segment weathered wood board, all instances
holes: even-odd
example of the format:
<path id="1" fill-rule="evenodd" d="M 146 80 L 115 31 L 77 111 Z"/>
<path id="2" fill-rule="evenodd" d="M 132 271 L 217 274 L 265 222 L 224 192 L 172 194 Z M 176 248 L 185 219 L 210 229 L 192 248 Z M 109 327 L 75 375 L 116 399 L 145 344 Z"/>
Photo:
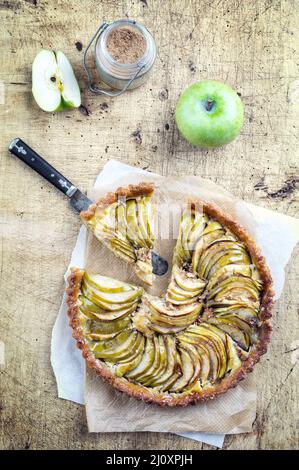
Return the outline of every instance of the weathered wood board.
<path id="1" fill-rule="evenodd" d="M 299 103 L 298 42 L 299 2 L 295 0 L 184 0 L 159 2 L 152 0 L 116 1 L 0 0 L 0 73 L 1 197 L 1 295 L 0 338 L 5 347 L 5 361 L 0 368 L 1 376 L 0 406 L 0 448 L 141 449 L 201 449 L 209 446 L 169 434 L 146 433 L 89 435 L 86 426 L 84 407 L 57 399 L 55 382 L 50 363 L 50 337 L 64 287 L 63 276 L 79 227 L 78 217 L 67 208 L 65 200 L 30 170 L 7 153 L 7 145 L 16 135 L 27 141 L 74 182 L 84 189 L 88 188 L 105 163 L 111 158 L 164 174 L 194 174 L 209 178 L 245 200 L 294 216 L 298 215 L 298 111 Z M 257 367 L 258 389 L 258 413 L 252 434 L 226 437 L 225 449 L 298 448 L 298 351 L 299 341 L 298 314 L 298 249 L 287 269 L 287 278 L 283 296 L 275 308 L 273 338 L 268 354 Z M 137 18 L 150 29 L 157 41 L 158 55 L 153 75 L 145 86 L 115 99 L 92 96 L 88 90 L 82 67 L 83 49 L 99 23 L 125 17 Z M 174 121 L 175 103 L 181 91 L 192 82 L 209 78 L 225 81 L 235 87 L 243 99 L 246 109 L 245 125 L 238 139 L 223 149 L 205 151 L 193 148 L 179 136 Z M 31 95 L 31 64 L 40 47 L 60 49 L 70 58 L 79 79 L 84 105 L 91 111 L 89 116 L 73 111 L 52 115 L 38 109 Z"/>

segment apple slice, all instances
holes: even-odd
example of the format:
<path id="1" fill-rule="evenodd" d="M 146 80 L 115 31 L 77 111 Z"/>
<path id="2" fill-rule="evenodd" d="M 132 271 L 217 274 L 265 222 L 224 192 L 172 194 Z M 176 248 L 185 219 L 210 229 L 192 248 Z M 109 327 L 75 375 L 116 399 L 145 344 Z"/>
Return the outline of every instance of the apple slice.
<path id="1" fill-rule="evenodd" d="M 41 50 L 35 57 L 32 67 L 32 92 L 36 102 L 41 109 L 47 112 L 54 112 L 69 108 L 76 108 L 80 106 L 81 102 L 80 91 L 79 86 L 70 63 L 64 54 L 60 51 L 55 52 L 47 50 Z"/>
<path id="2" fill-rule="evenodd" d="M 129 379 L 134 380 L 138 380 L 140 376 L 142 376 L 147 373 L 147 372 L 151 367 L 153 363 L 155 356 L 155 344 L 152 337 L 148 337 L 147 339 L 146 337 L 146 343 L 144 352 L 141 360 L 139 364 L 133 369 L 132 370 L 125 374 Z"/>
<path id="3" fill-rule="evenodd" d="M 255 283 L 250 277 L 230 275 L 232 276 L 225 278 L 211 289 L 210 288 L 208 298 L 212 298 L 226 291 L 226 290 L 230 285 L 231 288 L 244 287 L 244 289 L 249 291 L 253 297 L 257 300 L 259 299 L 259 291 Z"/>
<path id="4" fill-rule="evenodd" d="M 210 365 L 209 354 L 208 350 L 203 346 L 205 345 L 200 345 L 196 344 L 198 345 L 194 345 L 198 353 L 200 360 L 201 365 L 200 378 L 201 385 L 204 386 L 206 383 L 209 377 L 210 373 Z"/>
<path id="5" fill-rule="evenodd" d="M 220 223 L 216 221 L 212 221 L 210 220 L 208 224 L 205 228 L 200 237 L 196 243 L 192 255 L 192 268 L 193 272 L 197 272 L 199 260 L 204 249 L 213 241 L 220 237 L 224 235 L 224 230 Z"/>
<path id="6" fill-rule="evenodd" d="M 185 345 L 181 345 L 181 349 L 183 349 L 187 351 L 192 361 L 194 370 L 193 375 L 190 380 L 189 382 L 189 386 L 193 386 L 198 379 L 201 371 L 201 363 L 200 356 L 196 347 L 190 344 L 186 343 Z"/>
<path id="7" fill-rule="evenodd" d="M 120 238 L 119 236 L 113 236 L 113 238 L 111 238 L 111 242 L 114 244 L 119 246 L 124 252 L 128 252 L 128 256 L 133 256 L 135 259 L 135 250 L 128 240 Z"/>
<path id="8" fill-rule="evenodd" d="M 101 309 L 110 312 L 114 311 L 113 312 L 121 310 L 131 308 L 129 307 L 137 306 L 138 301 L 138 297 L 137 299 L 132 299 L 132 301 L 123 303 L 117 303 L 107 302 L 98 297 L 89 287 L 87 287 L 85 283 L 83 283 L 82 288 L 82 293 L 84 297 L 85 297 Z"/>
<path id="9" fill-rule="evenodd" d="M 198 296 L 188 297 L 184 297 L 180 296 L 173 291 L 172 290 L 167 292 L 165 297 L 166 301 L 173 304 L 174 305 L 182 305 L 194 302 L 197 300 Z"/>
<path id="10" fill-rule="evenodd" d="M 164 384 L 168 381 L 173 374 L 175 369 L 176 361 L 176 344 L 175 339 L 173 336 L 165 335 L 164 338 L 167 354 L 167 366 L 165 370 L 162 375 L 154 380 L 151 385 L 153 387 Z"/>
<path id="11" fill-rule="evenodd" d="M 150 328 L 151 330 L 164 335 L 173 334 L 177 333 L 185 329 L 186 327 L 185 325 L 181 326 L 172 326 L 165 323 L 165 324 L 161 322 L 152 322 L 150 326 Z"/>
<path id="12" fill-rule="evenodd" d="M 135 251 L 133 246 L 129 240 L 122 238 L 122 234 L 120 232 L 120 228 L 110 227 L 102 221 L 92 227 L 91 229 L 96 237 L 111 250 L 117 255 L 122 258 L 128 262 L 134 262 L 136 258 Z"/>
<path id="13" fill-rule="evenodd" d="M 148 247 L 151 248 L 153 247 L 153 241 L 154 237 L 152 231 L 151 224 L 152 210 L 151 199 L 148 195 L 137 200 L 138 210 L 138 222 L 140 230 Z"/>
<path id="14" fill-rule="evenodd" d="M 217 253 L 221 253 L 230 249 L 243 250 L 243 246 L 231 239 L 227 237 L 223 236 L 223 237 L 217 239 L 212 242 L 205 247 L 201 255 L 199 263 L 200 263 L 200 270 L 203 271 L 207 268 L 207 266 L 213 259 L 217 254 Z"/>
<path id="15" fill-rule="evenodd" d="M 135 290 L 135 287 L 127 283 L 120 281 L 114 279 L 109 277 L 98 274 L 90 273 L 85 272 L 84 277 L 87 281 L 98 289 L 104 292 L 111 293 L 118 293 L 122 292 Z"/>
<path id="16" fill-rule="evenodd" d="M 113 231 L 115 234 L 119 224 L 118 215 L 118 203 L 114 201 L 111 205 L 102 207 L 103 206 L 97 206 L 94 217 L 88 222 L 96 226 L 101 227 L 104 229 Z"/>
<path id="17" fill-rule="evenodd" d="M 151 323 L 148 328 L 152 328 L 151 324 L 159 325 L 163 327 L 168 327 L 166 326 L 175 327 L 180 327 L 185 328 L 195 322 L 199 316 L 200 310 L 196 309 L 189 314 L 182 316 L 167 316 L 153 310 L 150 310 L 150 319 Z"/>
<path id="18" fill-rule="evenodd" d="M 199 290 L 193 290 L 195 291 L 186 290 L 182 289 L 176 282 L 175 280 L 172 280 L 169 285 L 167 291 L 168 292 L 176 295 L 181 296 L 186 299 L 188 298 L 192 298 L 197 296 L 202 292 Z"/>
<path id="19" fill-rule="evenodd" d="M 128 353 L 125 357 L 119 358 L 118 358 L 117 362 L 121 364 L 125 364 L 129 362 L 136 357 L 137 353 L 140 352 L 140 345 L 142 344 L 144 350 L 144 336 L 139 332 L 134 331 L 136 330 L 130 330 L 133 331 L 133 334 L 137 333 L 134 342 L 131 347 L 130 349 L 129 347 Z"/>
<path id="20" fill-rule="evenodd" d="M 183 303 L 191 303 L 193 298 L 195 297 L 195 301 L 196 300 L 196 296 L 187 296 L 180 294 L 172 290 L 174 289 L 171 288 L 167 290 L 166 296 L 166 300 L 171 302 L 171 301 L 170 299 L 179 301 L 183 301 Z M 176 303 L 174 302 L 172 302 L 172 303 Z"/>
<path id="21" fill-rule="evenodd" d="M 197 309 L 193 309 L 195 310 L 193 311 L 187 315 L 185 315 L 181 317 L 175 317 L 168 315 L 164 315 L 161 313 L 151 310 L 151 315 L 150 317 L 154 323 L 170 325 L 171 326 L 185 326 L 189 325 L 197 319 L 199 312 Z"/>
<path id="22" fill-rule="evenodd" d="M 131 242 L 137 247 L 141 246 L 145 247 L 147 246 L 145 242 L 144 238 L 139 228 L 137 213 L 137 205 L 135 199 L 127 200 L 126 206 L 126 210 L 127 230 L 128 230 L 127 235 Z"/>
<path id="23" fill-rule="evenodd" d="M 252 279 L 253 269 L 251 265 L 233 264 L 229 264 L 231 265 L 224 266 L 218 269 L 210 278 L 207 286 L 207 290 L 210 291 L 217 285 L 224 281 L 224 280 L 233 276 L 238 276 Z M 260 286 L 256 284 L 256 280 L 253 280 L 257 288 L 260 289 Z"/>
<path id="24" fill-rule="evenodd" d="M 167 381 L 162 385 L 161 389 L 162 393 L 164 391 L 168 391 L 172 386 L 178 379 L 182 374 L 179 370 L 175 371 Z M 178 357 L 178 352 L 177 355 Z M 177 362 L 178 364 L 178 361 Z"/>
<path id="25" fill-rule="evenodd" d="M 140 249 L 136 251 L 136 258 L 137 260 L 134 265 L 134 269 L 135 271 L 137 276 L 144 282 L 149 285 L 152 285 L 154 278 L 153 269 L 151 259 L 151 253 L 148 248 L 140 248 Z"/>
<path id="26" fill-rule="evenodd" d="M 132 263 L 136 261 L 136 259 L 135 252 L 129 248 L 128 249 L 124 247 L 119 243 L 117 238 L 114 238 L 107 243 L 106 244 L 104 239 L 103 242 L 116 255 L 124 260 L 129 263 Z"/>
<path id="27" fill-rule="evenodd" d="M 125 363 L 132 360 L 136 355 L 136 351 L 138 351 L 140 344 L 143 340 L 143 335 L 140 333 L 136 331 L 131 330 L 131 341 L 127 346 L 127 351 L 118 351 L 120 352 L 113 351 L 111 355 L 111 361 L 119 363 Z"/>
<path id="28" fill-rule="evenodd" d="M 211 327 L 210 329 L 210 324 L 204 322 L 199 325 L 194 325 L 188 328 L 188 332 L 198 335 L 201 339 L 201 341 L 208 342 L 213 349 L 216 354 L 217 358 L 217 379 L 223 376 L 226 370 L 227 364 L 226 345 L 225 336 L 220 333 L 218 335 Z"/>
<path id="29" fill-rule="evenodd" d="M 163 314 L 167 316 L 178 317 L 182 316 L 187 315 L 194 312 L 195 310 L 199 312 L 201 311 L 202 305 L 195 302 L 195 303 L 190 304 L 179 307 L 174 307 L 170 305 L 166 305 L 164 301 L 163 300 L 158 298 L 156 299 L 154 298 L 149 301 L 149 307 L 152 308 L 163 315 Z"/>
<path id="30" fill-rule="evenodd" d="M 203 323 L 202 325 L 208 328 L 221 338 L 223 343 L 225 346 L 227 359 L 226 370 L 227 371 L 239 366 L 240 362 L 236 349 L 236 344 L 232 341 L 231 337 L 222 330 L 220 325 L 217 325 L 209 323 Z M 236 323 L 235 325 L 240 328 L 243 326 Z M 250 334 L 249 330 L 245 330 L 245 334 Z M 247 324 L 246 328 L 250 328 Z M 233 321 L 231 325 L 234 325 Z"/>
<path id="31" fill-rule="evenodd" d="M 105 310 L 91 301 L 86 297 L 82 295 L 79 296 L 80 306 L 80 311 L 86 316 L 91 319 L 103 321 L 111 321 L 119 319 L 124 317 L 135 311 L 137 307 L 137 302 L 134 302 L 128 306 L 127 305 L 121 309 L 109 311 Z"/>
<path id="32" fill-rule="evenodd" d="M 174 306 L 178 306 L 187 305 L 191 302 L 192 302 L 193 299 L 192 299 L 177 300 L 172 297 L 168 295 L 166 295 L 166 298 L 167 302 L 168 302 L 174 305 Z M 196 300 L 196 296 L 194 299 L 195 300 Z"/>
<path id="33" fill-rule="evenodd" d="M 140 373 L 139 373 L 137 377 L 135 375 L 135 380 L 136 380 L 141 383 L 145 383 L 157 370 L 159 366 L 160 360 L 160 349 L 159 340 L 157 335 L 152 336 L 153 348 L 153 358 L 149 367 L 147 367 Z"/>
<path id="34" fill-rule="evenodd" d="M 177 379 L 177 380 L 172 386 L 170 390 L 172 392 L 179 392 L 190 383 L 190 381 L 194 374 L 194 366 L 191 358 L 187 351 L 185 349 L 178 347 L 181 358 L 181 362 L 182 376 Z"/>
<path id="35" fill-rule="evenodd" d="M 217 380 L 218 376 L 218 371 L 220 366 L 219 363 L 219 358 L 216 350 L 212 343 L 206 342 L 204 342 L 202 338 L 201 341 L 203 343 L 199 344 L 205 347 L 208 351 L 209 359 L 210 363 L 209 380 L 213 383 Z"/>
<path id="36" fill-rule="evenodd" d="M 147 386 L 153 387 L 156 379 L 159 379 L 165 372 L 167 368 L 168 361 L 166 344 L 164 340 L 164 335 L 159 335 L 158 339 L 159 341 L 159 352 L 160 350 L 159 366 L 155 373 L 143 384 Z"/>
<path id="37" fill-rule="evenodd" d="M 230 241 L 226 239 L 217 240 L 217 244 L 211 244 L 204 249 L 199 261 L 198 270 L 199 276 L 206 278 L 208 274 L 211 269 L 211 267 L 215 265 L 221 257 L 231 253 L 232 254 L 243 254 L 246 259 L 246 253 L 243 247 L 233 241 Z M 226 264 L 230 264 L 229 262 Z"/>
<path id="38" fill-rule="evenodd" d="M 89 331 L 88 335 L 91 339 L 96 340 L 100 340 L 105 339 L 109 336 L 115 336 L 127 327 L 130 323 L 130 317 L 125 317 L 118 320 L 113 320 L 109 322 L 106 322 L 94 320 L 90 320 L 86 322 L 86 326 Z"/>
<path id="39" fill-rule="evenodd" d="M 256 326 L 258 322 L 258 315 L 256 311 L 252 308 L 248 307 L 245 308 L 232 306 L 228 306 L 227 309 L 223 308 L 213 310 L 215 316 L 219 316 L 220 317 L 224 316 L 228 313 L 230 313 L 251 325 L 252 326 Z"/>
<path id="40" fill-rule="evenodd" d="M 232 306 L 246 306 L 256 310 L 259 308 L 259 302 L 254 300 L 248 296 L 248 292 L 241 288 L 235 289 L 227 292 L 226 295 L 220 298 L 217 297 L 207 302 L 207 307 L 212 307 L 214 308 Z"/>
<path id="41" fill-rule="evenodd" d="M 205 281 L 197 277 L 194 273 L 190 273 L 185 270 L 180 268 L 176 265 L 175 265 L 172 272 L 175 281 L 180 288 L 186 291 L 188 291 L 192 293 L 200 291 L 201 293 L 204 288 L 205 286 Z"/>
<path id="42" fill-rule="evenodd" d="M 217 379 L 218 371 L 220 367 L 219 360 L 219 353 L 218 348 L 215 342 L 210 340 L 203 334 L 197 334 L 196 331 L 197 325 L 193 325 L 186 330 L 182 333 L 178 335 L 179 341 L 183 341 L 187 343 L 191 343 L 192 345 L 200 346 L 208 351 L 207 352 L 209 359 L 210 366 L 209 373 L 209 378 L 213 383 Z"/>
<path id="43" fill-rule="evenodd" d="M 117 335 L 116 337 L 108 341 L 96 341 L 91 347 L 92 352 L 94 353 L 97 358 L 111 359 L 111 352 L 116 352 L 123 351 L 127 352 L 127 346 L 132 343 L 132 330 L 125 330 Z"/>
<path id="44" fill-rule="evenodd" d="M 154 312 L 151 312 L 150 319 L 151 321 L 151 325 L 149 325 L 149 328 L 153 329 L 152 324 L 154 324 L 163 327 L 168 327 L 168 326 L 177 328 L 178 327 L 186 328 L 188 326 L 192 324 L 196 320 L 198 316 L 198 312 L 194 311 L 193 313 L 182 317 L 165 316 Z M 169 333 L 171 332 L 170 330 Z"/>
<path id="45" fill-rule="evenodd" d="M 236 369 L 240 367 L 242 363 L 238 355 L 237 348 L 236 350 L 236 345 L 233 341 L 229 335 L 226 335 L 226 347 L 228 360 L 227 371 L 235 370 Z"/>
<path id="46" fill-rule="evenodd" d="M 182 347 L 184 347 L 187 345 L 192 345 L 196 349 L 200 363 L 201 367 L 200 376 L 201 384 L 204 385 L 207 381 L 211 373 L 211 369 L 210 354 L 209 350 L 205 344 L 199 342 L 198 336 L 190 333 L 188 331 L 178 335 L 178 338 Z"/>
<path id="47" fill-rule="evenodd" d="M 219 269 L 226 265 L 233 264 L 246 264 L 250 265 L 251 263 L 251 259 L 248 253 L 244 250 L 235 249 L 231 249 L 224 253 L 223 256 L 218 259 L 209 269 L 207 273 L 208 280 L 218 269 Z"/>
<path id="48" fill-rule="evenodd" d="M 181 219 L 180 226 L 180 232 L 179 234 L 180 244 L 185 254 L 185 259 L 189 261 L 190 255 L 190 251 L 191 247 L 189 246 L 188 241 L 189 235 L 194 225 L 194 216 L 193 212 L 187 209 L 183 214 Z"/>
<path id="49" fill-rule="evenodd" d="M 247 322 L 243 320 L 237 316 L 233 314 L 229 314 L 219 317 L 226 320 L 231 323 L 231 324 L 236 326 L 246 333 L 251 337 L 253 336 L 253 327 Z"/>
<path id="50" fill-rule="evenodd" d="M 208 220 L 207 214 L 203 214 L 196 211 L 194 220 L 194 224 L 188 236 L 188 246 L 193 250 L 195 244 L 200 237 L 207 224 Z"/>
<path id="51" fill-rule="evenodd" d="M 226 335 L 221 331 L 208 323 L 203 322 L 200 326 L 206 329 L 207 336 L 216 346 L 215 350 L 217 354 L 218 360 L 218 366 L 217 375 L 220 379 L 225 373 L 227 369 L 227 364 L 228 358 L 227 359 L 226 341 Z"/>
<path id="52" fill-rule="evenodd" d="M 118 365 L 117 366 L 115 371 L 117 376 L 122 376 L 129 372 L 130 371 L 136 368 L 137 366 L 141 361 L 143 356 L 144 350 L 145 339 L 144 336 L 141 336 L 140 343 L 137 347 L 135 354 L 129 359 L 126 360 L 126 362 L 123 362 Z"/>
<path id="53" fill-rule="evenodd" d="M 171 316 L 162 314 L 150 308 L 150 313 L 149 318 L 151 323 L 149 326 L 150 329 L 154 329 L 153 324 L 158 325 L 164 328 L 168 326 L 173 327 L 180 327 L 185 328 L 190 325 L 196 321 L 199 315 L 201 307 L 193 310 L 190 314 L 182 316 Z"/>
<path id="54" fill-rule="evenodd" d="M 91 348 L 96 358 L 102 359 L 115 362 L 118 361 L 123 360 L 131 356 L 134 346 L 139 339 L 140 333 L 132 330 L 124 330 L 111 340 L 97 341 Z"/>
<path id="55" fill-rule="evenodd" d="M 249 335 L 243 331 L 237 326 L 226 319 L 221 317 L 213 318 L 212 317 L 209 321 L 210 323 L 215 325 L 231 336 L 231 337 L 243 350 L 248 351 L 251 343 Z"/>
<path id="56" fill-rule="evenodd" d="M 151 199 L 152 198 L 148 197 L 145 200 L 145 212 L 146 216 L 147 228 L 149 240 L 151 240 L 152 245 L 155 239 L 155 234 L 154 215 L 155 213 L 153 204 L 151 203 Z"/>
<path id="57" fill-rule="evenodd" d="M 215 302 L 220 304 L 224 302 L 224 304 L 227 300 L 241 301 L 248 302 L 248 306 L 253 305 L 259 305 L 259 299 L 258 295 L 254 290 L 250 289 L 250 287 L 240 283 L 240 284 L 234 283 L 236 284 L 228 285 L 224 288 L 220 292 L 213 296 Z"/>
<path id="58" fill-rule="evenodd" d="M 102 302 L 109 304 L 126 304 L 130 303 L 140 297 L 142 293 L 143 289 L 141 288 L 132 288 L 128 291 L 116 292 L 109 292 L 100 290 L 93 284 L 89 283 L 85 277 L 82 288 L 85 292 L 85 295 L 93 300 L 91 297 Z"/>

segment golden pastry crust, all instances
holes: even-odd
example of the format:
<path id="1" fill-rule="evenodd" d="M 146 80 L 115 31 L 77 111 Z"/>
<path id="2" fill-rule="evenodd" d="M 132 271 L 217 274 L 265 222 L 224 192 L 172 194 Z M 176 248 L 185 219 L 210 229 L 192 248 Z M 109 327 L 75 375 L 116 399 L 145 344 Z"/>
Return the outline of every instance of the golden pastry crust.
<path id="1" fill-rule="evenodd" d="M 218 221 L 226 227 L 244 243 L 258 269 L 263 282 L 263 293 L 261 298 L 259 336 L 257 342 L 252 348 L 247 358 L 243 361 L 241 366 L 230 373 L 219 382 L 205 387 L 200 391 L 187 391 L 179 393 L 160 392 L 129 381 L 122 377 L 116 377 L 113 372 L 103 361 L 96 359 L 90 350 L 83 333 L 78 316 L 79 310 L 77 302 L 79 292 L 84 271 L 73 267 L 69 279 L 69 285 L 67 291 L 68 313 L 74 337 L 77 341 L 77 345 L 80 349 L 89 366 L 99 375 L 116 389 L 138 399 L 162 406 L 184 406 L 205 400 L 212 399 L 234 387 L 251 371 L 262 355 L 266 352 L 272 328 L 270 322 L 271 312 L 273 301 L 272 279 L 264 258 L 255 242 L 241 225 L 214 205 L 203 201 L 197 200 L 189 203 L 202 207 L 204 212 Z M 100 202 L 110 204 L 119 193 L 110 193 L 115 195 L 109 195 Z M 148 191 L 154 187 L 146 183 Z M 132 194 L 132 190 L 129 186 L 128 193 Z M 119 191 L 127 191 L 124 187 Z"/>
<path id="2" fill-rule="evenodd" d="M 80 213 L 80 216 L 83 222 L 88 222 L 94 215 L 97 207 L 105 207 L 116 202 L 120 198 L 126 198 L 142 196 L 151 195 L 154 190 L 154 183 L 141 182 L 141 183 L 134 185 L 130 185 L 127 187 L 121 187 L 117 188 L 115 192 L 109 192 L 105 197 L 101 198 L 95 203 L 90 205 L 88 209 Z"/>

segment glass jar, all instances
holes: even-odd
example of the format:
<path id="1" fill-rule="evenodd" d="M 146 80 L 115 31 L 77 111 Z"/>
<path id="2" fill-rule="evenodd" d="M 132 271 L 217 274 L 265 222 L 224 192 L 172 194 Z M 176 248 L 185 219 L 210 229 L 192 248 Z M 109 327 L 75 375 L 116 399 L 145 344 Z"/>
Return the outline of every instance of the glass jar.
<path id="1" fill-rule="evenodd" d="M 112 24 L 103 23 L 93 37 L 86 50 L 85 55 L 91 44 L 96 38 L 95 49 L 94 53 L 97 70 L 100 78 L 103 82 L 112 88 L 121 91 L 117 92 L 109 92 L 96 87 L 89 81 L 89 87 L 93 92 L 106 94 L 110 96 L 117 96 L 127 90 L 139 87 L 147 80 L 156 58 L 156 47 L 154 39 L 150 32 L 141 24 L 133 20 L 124 19 L 113 22 Z M 108 37 L 113 30 L 127 26 L 131 29 L 136 29 L 138 33 L 142 35 L 145 41 L 145 53 L 135 63 L 122 63 L 114 59 L 109 53 L 107 46 Z M 89 79 L 91 78 L 85 62 L 84 56 L 84 65 Z"/>

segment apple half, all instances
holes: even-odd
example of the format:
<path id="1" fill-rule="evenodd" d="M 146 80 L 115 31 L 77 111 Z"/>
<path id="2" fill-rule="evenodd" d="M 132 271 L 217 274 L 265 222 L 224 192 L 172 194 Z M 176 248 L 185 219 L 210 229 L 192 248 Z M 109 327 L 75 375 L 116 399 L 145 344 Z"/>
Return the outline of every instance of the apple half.
<path id="1" fill-rule="evenodd" d="M 32 92 L 36 102 L 41 109 L 47 112 L 57 112 L 66 109 L 78 108 L 81 104 L 81 98 L 79 86 L 72 67 L 66 56 L 60 51 L 41 50 L 35 57 L 32 67 Z"/>

